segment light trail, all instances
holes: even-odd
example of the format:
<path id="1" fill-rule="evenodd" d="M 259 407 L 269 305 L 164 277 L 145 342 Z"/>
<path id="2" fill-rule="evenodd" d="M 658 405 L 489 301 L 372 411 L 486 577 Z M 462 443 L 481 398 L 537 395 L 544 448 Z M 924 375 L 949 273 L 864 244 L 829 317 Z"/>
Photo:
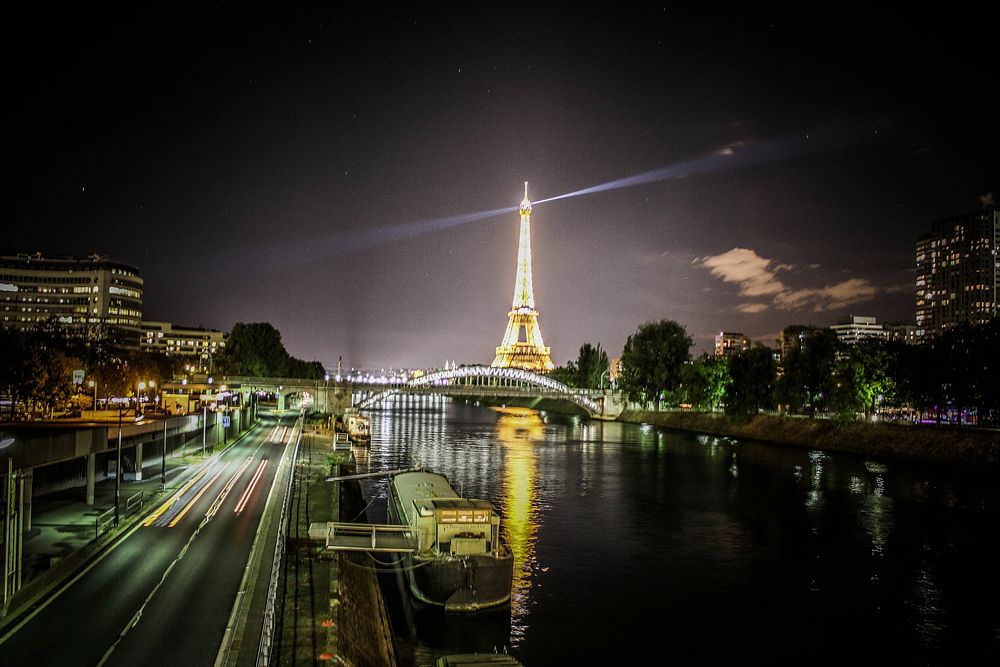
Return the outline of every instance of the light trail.
<path id="1" fill-rule="evenodd" d="M 200 490 L 192 499 L 188 501 L 180 511 L 166 526 L 173 527 L 177 525 L 206 491 L 212 486 L 216 480 L 220 478 L 225 471 L 225 466 L 222 466 L 220 470 L 209 480 L 202 485 Z"/>
<path id="2" fill-rule="evenodd" d="M 209 509 L 205 516 L 210 518 L 216 514 L 219 508 L 238 479 L 254 460 L 252 455 L 247 458 L 226 484 Z"/>
<path id="3" fill-rule="evenodd" d="M 249 500 L 267 464 L 268 460 L 263 458 L 254 476 L 244 492 L 240 500 L 234 509 L 234 513 L 238 514 L 242 512 Z"/>
<path id="4" fill-rule="evenodd" d="M 207 473 L 207 470 L 199 473 L 185 484 L 174 494 L 168 499 L 142 523 L 143 527 L 148 527 L 152 525 L 169 509 L 196 483 Z"/>

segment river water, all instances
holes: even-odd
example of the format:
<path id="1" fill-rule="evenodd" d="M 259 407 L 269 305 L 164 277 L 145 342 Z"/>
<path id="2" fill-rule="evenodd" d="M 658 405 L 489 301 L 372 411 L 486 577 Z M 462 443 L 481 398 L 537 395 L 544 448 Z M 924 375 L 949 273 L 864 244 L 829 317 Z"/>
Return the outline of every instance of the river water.
<path id="1" fill-rule="evenodd" d="M 644 425 L 582 420 L 541 413 L 513 415 L 440 397 L 397 397 L 371 412 L 371 450 L 355 448 L 359 472 L 392 470 L 417 465 L 446 475 L 464 496 L 490 499 L 502 515 L 502 534 L 515 555 L 514 589 L 509 608 L 468 617 L 415 609 L 393 575 L 379 576 L 390 607 L 402 665 L 428 665 L 445 653 L 508 651 L 528 667 L 571 664 L 846 664 L 939 665 L 1000 664 L 1000 490 L 997 467 L 966 469 L 884 461 L 661 429 Z M 386 478 L 363 480 L 368 521 L 385 521 Z"/>

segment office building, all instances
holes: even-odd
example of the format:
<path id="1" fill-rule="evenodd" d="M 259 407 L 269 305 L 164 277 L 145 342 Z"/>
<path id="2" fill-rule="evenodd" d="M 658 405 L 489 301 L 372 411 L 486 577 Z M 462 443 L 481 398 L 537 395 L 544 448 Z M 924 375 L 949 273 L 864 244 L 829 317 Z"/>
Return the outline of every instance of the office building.
<path id="1" fill-rule="evenodd" d="M 128 349 L 138 349 L 143 305 L 143 281 L 136 268 L 98 255 L 83 257 L 45 257 L 38 253 L 0 257 L 0 325 L 28 330 L 53 321 L 71 335 L 83 336 L 93 340 L 104 339 L 113 346 Z"/>
<path id="2" fill-rule="evenodd" d="M 838 340 L 842 343 L 849 345 L 854 345 L 866 339 L 887 340 L 887 333 L 882 324 L 877 323 L 875 317 L 851 315 L 837 324 L 830 327 L 837 335 Z"/>
<path id="3" fill-rule="evenodd" d="M 140 349 L 167 355 L 171 357 L 183 357 L 185 361 L 190 360 L 194 372 L 213 373 L 215 356 L 225 345 L 225 334 L 219 330 L 193 327 L 182 327 L 167 322 L 145 321 L 141 325 L 143 332 Z"/>

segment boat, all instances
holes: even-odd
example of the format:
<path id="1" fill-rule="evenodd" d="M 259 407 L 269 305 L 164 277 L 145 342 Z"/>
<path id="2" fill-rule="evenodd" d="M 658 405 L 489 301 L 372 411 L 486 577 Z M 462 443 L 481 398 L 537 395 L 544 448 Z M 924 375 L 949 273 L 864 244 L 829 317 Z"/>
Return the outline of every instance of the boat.
<path id="1" fill-rule="evenodd" d="M 438 658 L 435 663 L 435 667 L 523 667 L 523 664 L 514 657 L 507 654 L 471 653 L 465 654 L 455 654 L 443 656 Z"/>
<path id="2" fill-rule="evenodd" d="M 509 603 L 512 589 L 513 554 L 500 538 L 500 517 L 489 500 L 462 498 L 452 487 L 445 475 L 424 471 L 410 471 L 392 475 L 389 485 L 388 516 L 393 523 L 412 528 L 416 538 L 415 552 L 404 557 L 404 569 L 412 596 L 422 603 L 443 608 L 447 612 L 472 612 Z"/>
<path id="3" fill-rule="evenodd" d="M 370 420 L 365 416 L 360 414 L 356 408 L 349 408 L 344 415 L 344 420 L 347 432 L 352 442 L 356 444 L 367 444 L 370 440 Z"/>

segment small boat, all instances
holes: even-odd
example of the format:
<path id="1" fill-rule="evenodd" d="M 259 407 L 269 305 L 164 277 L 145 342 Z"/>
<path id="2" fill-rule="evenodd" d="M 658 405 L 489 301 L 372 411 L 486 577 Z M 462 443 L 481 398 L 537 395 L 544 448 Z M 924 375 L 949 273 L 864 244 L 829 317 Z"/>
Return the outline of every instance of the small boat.
<path id="1" fill-rule="evenodd" d="M 344 420 L 349 438 L 356 444 L 368 444 L 370 440 L 370 421 L 366 416 L 362 415 L 354 408 L 349 408 L 345 413 Z"/>
<path id="2" fill-rule="evenodd" d="M 509 603 L 512 589 L 513 555 L 500 538 L 500 517 L 488 500 L 463 498 L 453 489 L 445 476 L 425 471 L 396 473 L 390 480 L 388 510 L 389 518 L 394 523 L 412 528 L 417 536 L 416 551 L 404 557 L 404 568 L 412 596 L 424 604 L 442 607 L 448 612 L 472 612 Z"/>
<path id="3" fill-rule="evenodd" d="M 438 658 L 435 663 L 435 667 L 523 667 L 522 663 L 513 657 L 507 654 L 471 653 L 465 654 L 455 654 L 443 656 Z"/>

